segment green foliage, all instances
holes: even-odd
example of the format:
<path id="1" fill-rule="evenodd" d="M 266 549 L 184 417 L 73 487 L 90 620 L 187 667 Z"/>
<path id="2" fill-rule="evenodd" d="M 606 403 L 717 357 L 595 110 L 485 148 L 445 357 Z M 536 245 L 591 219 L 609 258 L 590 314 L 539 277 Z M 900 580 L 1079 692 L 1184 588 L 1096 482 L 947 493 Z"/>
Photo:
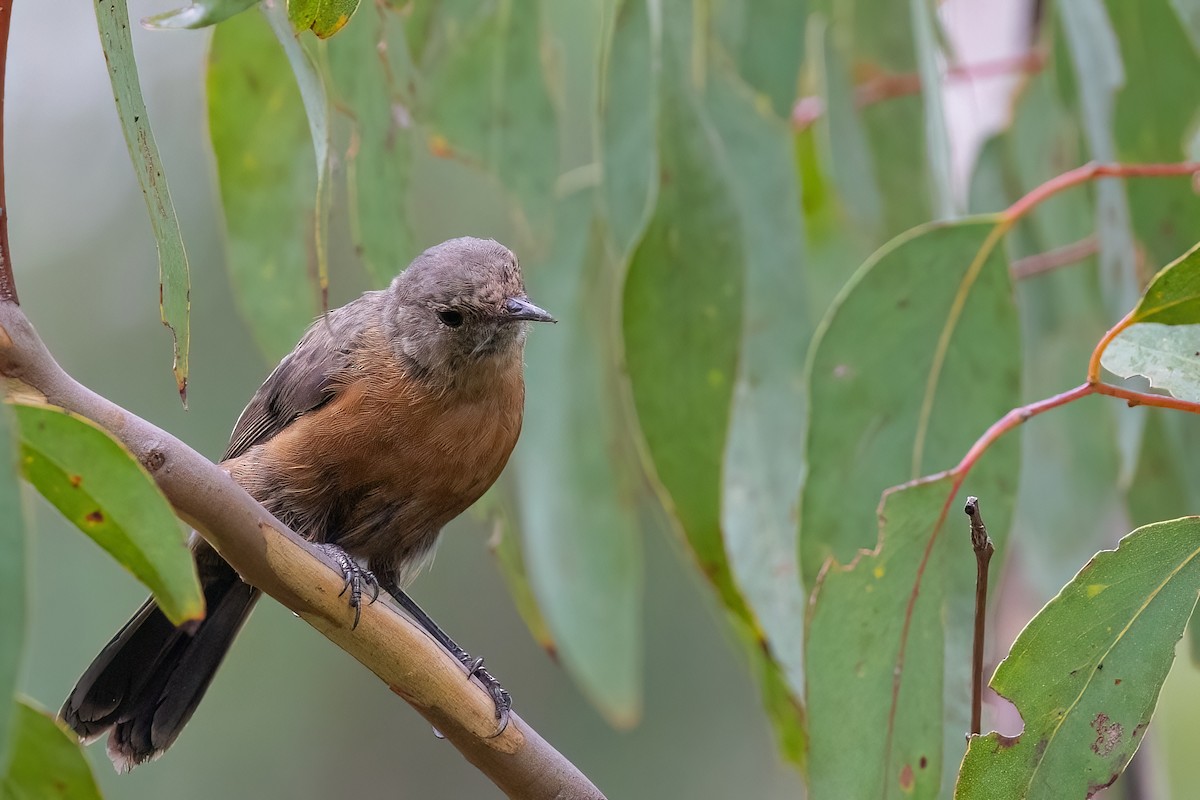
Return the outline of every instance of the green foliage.
<path id="1" fill-rule="evenodd" d="M 5 555 L 0 561 L 0 772 L 9 763 L 12 726 L 14 708 L 10 699 L 15 696 L 26 636 L 26 526 L 18 479 L 18 437 L 12 412 L 5 406 L 0 406 L 0 521 L 0 551 Z"/>
<path id="2" fill-rule="evenodd" d="M 23 700 L 15 702 L 16 711 L 13 728 L 12 757 L 0 780 L 3 797 L 7 800 L 100 800 L 101 795 L 86 759 L 74 738 L 58 725 L 51 715 L 35 708 Z"/>
<path id="3" fill-rule="evenodd" d="M 171 507 L 141 465 L 109 434 L 80 417 L 49 406 L 14 405 L 20 433 L 20 465 L 25 478 L 71 522 L 103 548 L 151 590 L 164 614 L 176 624 L 204 616 L 204 602 L 191 555 Z"/>
<path id="4" fill-rule="evenodd" d="M 1025 628 L 992 678 L 991 687 L 1016 705 L 1026 726 L 1017 738 L 993 733 L 971 739 L 954 798 L 1055 798 L 1088 796 L 1114 782 L 1143 741 L 1161 686 L 1200 590 L 1200 518 L 1193 517 L 1146 526 L 1125 537 L 1117 550 L 1101 552 Z"/>
<path id="5" fill-rule="evenodd" d="M 145 199 L 159 255 L 159 298 L 161 321 L 170 329 L 173 339 L 173 371 L 179 393 L 186 405 L 190 340 L 190 281 L 187 257 L 162 162 L 154 140 L 138 77 L 129 27 L 129 17 L 125 0 L 96 0 L 95 9 L 102 44 L 121 125 L 137 179 Z"/>
<path id="6" fill-rule="evenodd" d="M 262 14 L 246 13 L 223 22 L 213 33 L 208 69 L 209 133 L 214 151 L 227 240 L 227 268 L 254 338 L 267 357 L 278 358 L 288 352 L 317 312 L 316 293 L 308 280 L 312 237 L 310 231 L 317 180 L 312 167 L 312 146 L 304 109 L 289 62 Z"/>
<path id="7" fill-rule="evenodd" d="M 1004 555 L 1013 529 L 1025 561 L 999 558 L 997 569 L 1020 569 L 1033 609 L 1058 589 L 1128 512 L 1146 522 L 1188 509 L 1200 471 L 1194 420 L 1145 414 L 1096 400 L 1056 411 L 997 441 L 979 439 L 1007 413 L 1077 385 L 1104 330 L 1134 308 L 1101 356 L 1104 367 L 1121 376 L 1143 375 L 1181 400 L 1200 401 L 1198 200 L 1185 179 L 1106 180 L 1043 200 L 1019 220 L 1004 208 L 1083 161 L 1181 161 L 1196 120 L 1197 6 L 1192 0 L 1061 0 L 1037 37 L 1050 56 L 1021 86 L 1011 125 L 984 145 L 966 195 L 978 216 L 962 217 L 943 104 L 948 61 L 970 66 L 972 53 L 949 53 L 930 2 L 599 0 L 582 11 L 535 0 L 452 0 L 358 4 L 357 0 L 296 0 L 244 15 L 245 1 L 203 2 L 150 20 L 155 27 L 216 26 L 208 66 L 208 110 L 234 289 L 258 346 L 271 360 L 283 355 L 326 300 L 329 271 L 381 288 L 426 244 L 461 233 L 497 236 L 520 253 L 531 295 L 563 321 L 529 336 L 525 430 L 501 495 L 499 560 L 524 620 L 612 724 L 633 725 L 642 711 L 642 527 L 664 517 L 710 587 L 756 678 L 784 755 L 803 768 L 814 797 L 949 797 L 964 749 L 974 569 L 957 510 L 967 492 L 982 496 L 993 539 Z M 1196 526 L 1184 520 L 1145 527 L 1093 561 L 1028 627 L 993 681 L 1025 713 L 1025 733 L 972 739 L 957 795 L 1052 796 L 1080 795 L 1113 779 L 1132 755 L 1195 599 Z M 179 332 L 186 379 L 186 268 L 152 142 L 138 165 L 163 256 L 164 318 Z M 149 140 L 132 60 L 121 5 L 97 7 L 129 141 Z M 126 563 L 157 547 L 182 552 L 159 497 L 151 520 L 120 525 L 107 544 Z M 88 519 L 72 469 L 57 462 L 34 474 L 70 516 Z M 148 488 L 123 453 L 109 454 L 114 486 Z M 1082 263 L 1046 270 L 1044 253 L 1073 246 Z M 188 581 L 174 566 L 155 591 L 176 590 Z M 71 429 L 61 440 L 94 441 L 94 434 Z"/>

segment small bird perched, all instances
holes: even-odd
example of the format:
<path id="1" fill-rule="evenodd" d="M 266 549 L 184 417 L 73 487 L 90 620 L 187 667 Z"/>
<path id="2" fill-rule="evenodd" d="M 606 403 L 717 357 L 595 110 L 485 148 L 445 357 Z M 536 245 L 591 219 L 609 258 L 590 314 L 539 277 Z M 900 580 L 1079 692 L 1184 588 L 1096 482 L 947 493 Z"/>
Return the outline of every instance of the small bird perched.
<path id="1" fill-rule="evenodd" d="M 555 321 L 527 299 L 518 262 L 508 249 L 494 241 L 460 237 L 426 250 L 383 291 L 369 292 L 315 322 L 254 395 L 236 423 L 222 465 L 243 488 L 283 523 L 325 548 L 343 568 L 357 614 L 363 581 L 378 580 L 475 674 L 481 670 L 400 590 L 430 557 L 442 527 L 476 501 L 499 476 L 518 438 L 524 405 L 523 356 L 527 321 Z M 109 732 L 108 755 L 121 773 L 165 752 L 190 719 L 220 663 L 259 596 L 207 543 L 193 534 L 192 545 L 208 613 L 198 625 L 174 627 L 150 598 L 101 651 L 64 703 L 60 716 L 85 741 Z M 507 694 L 488 676 L 499 716 L 507 710 Z"/>

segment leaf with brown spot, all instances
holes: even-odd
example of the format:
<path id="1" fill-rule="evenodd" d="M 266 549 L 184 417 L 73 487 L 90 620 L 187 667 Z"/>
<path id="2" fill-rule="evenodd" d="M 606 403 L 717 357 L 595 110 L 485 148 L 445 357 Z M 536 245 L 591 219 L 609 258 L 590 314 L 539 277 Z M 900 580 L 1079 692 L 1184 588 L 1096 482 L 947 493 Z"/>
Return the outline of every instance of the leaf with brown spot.
<path id="1" fill-rule="evenodd" d="M 204 603 L 191 554 L 179 523 L 167 501 L 143 467 L 120 443 L 85 419 L 49 406 L 13 405 L 20 433 L 21 466 L 25 478 L 59 511 L 144 583 L 154 594 L 165 615 L 175 624 L 204 616 Z"/>
<path id="2" fill-rule="evenodd" d="M 999 733 L 972 737 L 961 768 L 954 798 L 1050 798 L 1087 796 L 1112 782 L 1136 752 L 1200 590 L 1200 517 L 1189 517 L 1145 526 L 1125 537 L 1115 551 L 1102 551 L 1025 628 L 992 678 L 991 687 L 1014 703 L 1024 719 L 1025 730 L 1012 748 L 998 749 Z M 1133 678 L 1120 684 L 1098 678 L 1113 672 Z"/>

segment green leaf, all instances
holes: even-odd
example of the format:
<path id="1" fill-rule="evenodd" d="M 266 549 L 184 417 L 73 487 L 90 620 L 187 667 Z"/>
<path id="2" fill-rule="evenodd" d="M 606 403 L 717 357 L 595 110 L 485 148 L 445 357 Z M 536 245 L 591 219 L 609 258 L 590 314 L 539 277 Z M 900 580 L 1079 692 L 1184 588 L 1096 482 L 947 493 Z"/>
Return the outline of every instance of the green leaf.
<path id="1" fill-rule="evenodd" d="M 941 615 L 947 592 L 944 582 L 931 575 L 921 582 L 921 569 L 945 573 L 950 536 L 944 531 L 927 567 L 923 555 L 938 521 L 938 509 L 950 500 L 951 480 L 941 479 L 885 494 L 879 510 L 879 549 L 861 554 L 848 567 L 832 566 L 816 588 L 806 641 L 808 683 L 807 700 L 811 734 L 809 787 L 812 800 L 846 798 L 937 797 L 941 779 L 944 634 Z M 965 537 L 960 542 L 961 571 L 966 571 L 970 559 Z"/>
<path id="2" fill-rule="evenodd" d="M 942 100 L 943 95 L 941 59 L 936 28 L 935 9 L 932 0 L 909 0 L 921 86 L 921 94 L 924 111 L 925 144 L 930 173 L 930 181 L 936 216 L 949 219 L 958 214 L 951 171 L 949 134 L 947 129 Z"/>
<path id="3" fill-rule="evenodd" d="M 1200 325 L 1166 325 L 1155 323 L 1135 324 L 1122 331 L 1104 350 L 1101 361 L 1104 368 L 1124 378 L 1140 375 L 1149 379 L 1151 387 L 1165 390 L 1175 397 L 1192 401 L 1200 401 Z"/>
<path id="4" fill-rule="evenodd" d="M 634 402 L 656 486 L 704 574 L 709 578 L 726 608 L 736 636 L 745 645 L 756 672 L 762 677 L 764 699 L 787 758 L 803 765 L 805 735 L 803 709 L 788 695 L 782 671 L 765 650 L 762 632 L 736 584 L 726 557 L 721 528 L 722 467 L 740 351 L 737 332 L 742 329 L 746 265 L 738 211 L 732 200 L 723 151 L 695 93 L 688 4 L 677 1 L 664 11 L 663 67 L 659 85 L 659 179 L 657 207 L 631 261 L 624 286 L 623 321 L 625 356 Z"/>
<path id="5" fill-rule="evenodd" d="M 1116 94 L 1126 81 L 1118 41 L 1102 0 L 1062 0 L 1057 6 L 1078 83 L 1083 125 L 1092 160 L 1111 163 L 1118 158 L 1117 145 L 1113 131 Z M 1115 181 L 1100 181 L 1095 186 L 1096 208 L 1096 231 L 1099 242 L 1101 287 L 1110 317 L 1116 319 L 1134 303 L 1138 293 L 1136 262 L 1128 201 L 1122 183 Z"/>
<path id="6" fill-rule="evenodd" d="M 741 343 L 722 471 L 721 520 L 726 555 L 732 571 L 795 698 L 803 696 L 803 622 L 807 600 L 799 579 L 795 518 L 803 461 L 802 441 L 805 412 L 802 353 L 806 351 L 815 322 L 807 313 L 803 245 L 797 223 L 801 216 L 790 128 L 760 106 L 751 90 L 720 64 L 710 75 L 707 108 L 728 160 L 727 173 L 743 233 L 746 278 Z"/>
<path id="7" fill-rule="evenodd" d="M 1191 517 L 1145 526 L 1123 539 L 1117 550 L 1100 552 L 1025 629 L 991 680 L 992 689 L 1013 702 L 1024 719 L 1024 731 L 1014 738 L 994 733 L 972 738 L 961 771 L 955 798 L 1058 798 L 1087 796 L 1112 783 L 1139 747 L 1186 624 L 1196 603 L 1200 582 L 1200 518 Z"/>
<path id="8" fill-rule="evenodd" d="M 742 321 L 744 270 L 739 220 L 724 175 L 713 165 L 717 158 L 708 124 L 678 79 L 663 81 L 659 145 L 662 178 L 657 208 L 628 268 L 623 302 L 625 354 L 636 410 L 655 470 L 704 572 L 713 580 L 727 606 L 744 610 L 744 604 L 730 576 L 721 538 L 719 505 L 722 459 L 737 367 L 738 336 Z"/>
<path id="9" fill-rule="evenodd" d="M 27 618 L 26 612 L 27 598 L 26 527 L 18 477 L 18 455 L 17 434 L 12 413 L 6 404 L 0 404 L 0 521 L 0 553 L 5 554 L 0 560 L 0 772 L 9 762 L 13 713 L 11 699 L 15 694 L 25 645 Z"/>
<path id="10" fill-rule="evenodd" d="M 493 530 L 488 542 L 489 549 L 495 558 L 518 613 L 537 643 L 557 662 L 557 646 L 548 624 L 538 605 L 529 577 L 520 542 L 516 534 L 512 510 L 502 501 L 491 513 Z"/>
<path id="11" fill-rule="evenodd" d="M 313 248 L 316 258 L 318 287 L 321 295 L 321 310 L 327 310 L 329 279 L 327 245 L 326 241 L 330 200 L 330 187 L 329 183 L 330 161 L 329 104 L 322 75 L 289 26 L 281 8 L 272 2 L 261 7 L 287 57 L 299 88 L 309 126 L 315 158 L 316 182 L 313 222 Z"/>
<path id="12" fill-rule="evenodd" d="M 1125 84 L 1117 96 L 1112 128 L 1119 160 L 1125 163 L 1178 162 L 1186 160 L 1185 141 L 1196 129 L 1196 110 L 1200 105 L 1200 84 L 1191 78 L 1200 73 L 1200 55 L 1188 38 L 1166 0 L 1147 0 L 1131 3 L 1120 0 L 1107 0 L 1107 9 L 1119 40 L 1121 60 L 1125 69 Z M 1187 178 L 1128 181 L 1126 187 L 1133 226 L 1145 259 L 1154 265 L 1166 263 L 1200 239 L 1200 201 Z"/>
<path id="13" fill-rule="evenodd" d="M 1185 30 L 1190 37 L 1194 47 L 1200 51 L 1200 0 L 1170 0 L 1170 4 L 1175 10 Z"/>
<path id="14" fill-rule="evenodd" d="M 600 100 L 600 117 L 603 153 L 603 204 L 608 225 L 617 252 L 622 258 L 632 250 L 646 225 L 655 203 L 658 186 L 657 123 L 657 83 L 661 60 L 661 22 L 658 4 L 644 0 L 619 0 L 602 64 L 603 85 Z"/>
<path id="15" fill-rule="evenodd" d="M 1008 270 L 993 218 L 972 218 L 958 223 L 923 227 L 896 239 L 871 258 L 847 286 L 820 327 L 809 358 L 807 476 L 801 499 L 800 554 L 803 579 L 811 586 L 822 568 L 827 574 L 813 601 L 805 652 L 811 742 L 809 756 L 813 797 L 860 797 L 917 785 L 919 796 L 932 796 L 951 779 L 966 725 L 967 674 L 974 572 L 966 540 L 941 533 L 938 508 L 952 501 L 947 485 L 938 490 L 918 488 L 885 496 L 885 503 L 903 503 L 903 514 L 886 505 L 878 526 L 875 511 L 882 489 L 956 464 L 985 429 L 1019 403 L 1020 393 L 1020 341 Z M 966 489 L 984 499 L 989 529 L 1001 550 L 1010 524 L 1017 479 L 1018 439 L 1011 437 L 994 445 L 971 473 Z M 846 736 L 861 736 L 871 730 L 865 746 L 841 749 Z M 917 665 L 896 660 L 902 649 L 917 658 Z M 922 757 L 930 774 L 919 776 Z M 856 632 L 847 651 L 847 630 Z M 877 549 L 856 559 L 860 549 Z M 889 577 L 881 584 L 880 566 Z"/>
<path id="16" fill-rule="evenodd" d="M 715 4 L 713 28 L 721 43 L 730 54 L 737 74 L 753 91 L 757 106 L 763 111 L 770 111 L 781 120 L 788 120 L 797 97 L 801 65 L 804 60 L 804 37 L 800 34 L 804 29 L 809 12 L 809 4 L 804 0 L 733 0 Z"/>
<path id="17" fill-rule="evenodd" d="M 352 144 L 345 156 L 352 230 L 375 287 L 385 286 L 416 253 L 407 221 L 411 215 L 408 203 L 412 154 L 411 125 L 393 82 L 398 65 L 393 64 L 389 50 L 379 44 L 386 41 L 388 28 L 400 22 L 390 13 L 378 8 L 370 8 L 355 17 L 343 34 L 330 42 L 327 51 L 332 84 L 339 98 L 339 107 L 351 116 L 354 129 Z"/>
<path id="18" fill-rule="evenodd" d="M 497 0 L 492 11 L 450 41 L 446 58 L 433 69 L 422 95 L 421 119 L 431 128 L 430 148 L 438 155 L 455 158 L 490 172 L 517 198 L 527 220 L 535 227 L 551 211 L 554 185 L 558 174 L 558 127 L 539 57 L 540 50 L 537 0 Z"/>
<path id="19" fill-rule="evenodd" d="M 616 312 L 620 272 L 605 257 L 599 231 L 592 228 L 594 196 L 588 191 L 563 200 L 557 213 L 553 248 L 527 270 L 531 296 L 560 319 L 558 325 L 531 330 L 527 346 L 526 421 L 515 457 L 520 520 L 530 581 L 557 646 L 557 654 L 591 702 L 615 725 L 626 728 L 636 723 L 642 711 L 642 555 L 636 510 L 636 454 L 621 434 L 629 428 L 618 392 Z"/>
<path id="20" fill-rule="evenodd" d="M 175 624 L 204 616 L 204 603 L 193 560 L 177 518 L 150 476 L 122 445 L 101 429 L 81 417 L 49 406 L 14 405 L 21 438 L 21 468 L 26 479 L 73 524 L 83 531 L 150 589 L 165 615 Z"/>
<path id="21" fill-rule="evenodd" d="M 1150 322 L 1171 325 L 1186 325 L 1200 322 L 1200 243 L 1159 272 L 1153 279 L 1131 314 L 1130 323 Z"/>
<path id="22" fill-rule="evenodd" d="M 101 794 L 86 758 L 80 746 L 71 735 L 61 728 L 53 717 L 23 701 L 17 701 L 11 761 L 0 785 L 6 798 L 13 800 L 100 800 Z"/>
<path id="23" fill-rule="evenodd" d="M 140 86 L 129 27 L 130 20 L 125 0 L 94 0 L 101 41 L 122 129 L 140 188 L 146 202 L 159 256 L 160 317 L 173 336 L 173 371 L 180 396 L 186 405 L 190 335 L 190 281 L 187 257 L 161 159 L 156 146 Z"/>
<path id="24" fill-rule="evenodd" d="M 225 219 L 230 277 L 238 303 L 260 349 L 273 362 L 288 352 L 319 310 L 309 277 L 309 233 L 313 210 L 305 199 L 315 197 L 311 136 L 292 69 L 264 17 L 245 13 L 219 24 L 214 31 L 208 62 L 209 125 Z"/>
<path id="25" fill-rule="evenodd" d="M 806 446 L 808 475 L 801 502 L 801 565 L 805 583 L 810 585 L 828 557 L 847 563 L 859 549 L 874 546 L 875 508 L 880 493 L 888 487 L 954 466 L 984 429 L 1018 403 L 1013 387 L 1019 386 L 1017 321 L 1006 260 L 998 242 L 994 217 L 975 217 L 958 223 L 925 226 L 895 239 L 872 256 L 845 288 L 820 326 L 809 360 L 809 422 Z"/>
<path id="26" fill-rule="evenodd" d="M 307 30 L 312 30 L 315 35 L 323 39 L 333 36 L 347 24 L 358 8 L 360 0 L 287 0 L 287 17 L 296 34 L 300 34 Z"/>
<path id="27" fill-rule="evenodd" d="M 199 0 L 185 7 L 141 19 L 142 27 L 154 30 L 195 29 L 214 25 L 246 10 L 256 4 L 259 0 Z"/>

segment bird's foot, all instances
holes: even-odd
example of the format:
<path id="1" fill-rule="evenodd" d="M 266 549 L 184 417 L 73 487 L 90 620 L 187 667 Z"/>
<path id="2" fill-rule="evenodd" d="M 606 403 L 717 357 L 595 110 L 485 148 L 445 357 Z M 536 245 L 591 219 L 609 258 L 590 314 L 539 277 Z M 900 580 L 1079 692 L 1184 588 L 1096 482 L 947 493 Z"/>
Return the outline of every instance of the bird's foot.
<path id="1" fill-rule="evenodd" d="M 483 657 L 473 659 L 464 651 L 460 651 L 459 657 L 468 671 L 468 679 L 474 677 L 479 680 L 493 701 L 498 728 L 495 736 L 500 735 L 507 726 L 509 714 L 512 704 L 511 695 L 485 667 Z"/>
<path id="2" fill-rule="evenodd" d="M 352 629 L 356 629 L 360 621 L 363 590 L 364 585 L 370 588 L 371 594 L 369 603 L 374 603 L 378 598 L 380 590 L 379 582 L 373 572 L 363 567 L 342 548 L 335 544 L 324 543 L 316 545 L 337 564 L 343 574 L 344 586 L 338 596 L 344 596 L 348 589 L 350 593 L 349 602 L 355 613 Z"/>

